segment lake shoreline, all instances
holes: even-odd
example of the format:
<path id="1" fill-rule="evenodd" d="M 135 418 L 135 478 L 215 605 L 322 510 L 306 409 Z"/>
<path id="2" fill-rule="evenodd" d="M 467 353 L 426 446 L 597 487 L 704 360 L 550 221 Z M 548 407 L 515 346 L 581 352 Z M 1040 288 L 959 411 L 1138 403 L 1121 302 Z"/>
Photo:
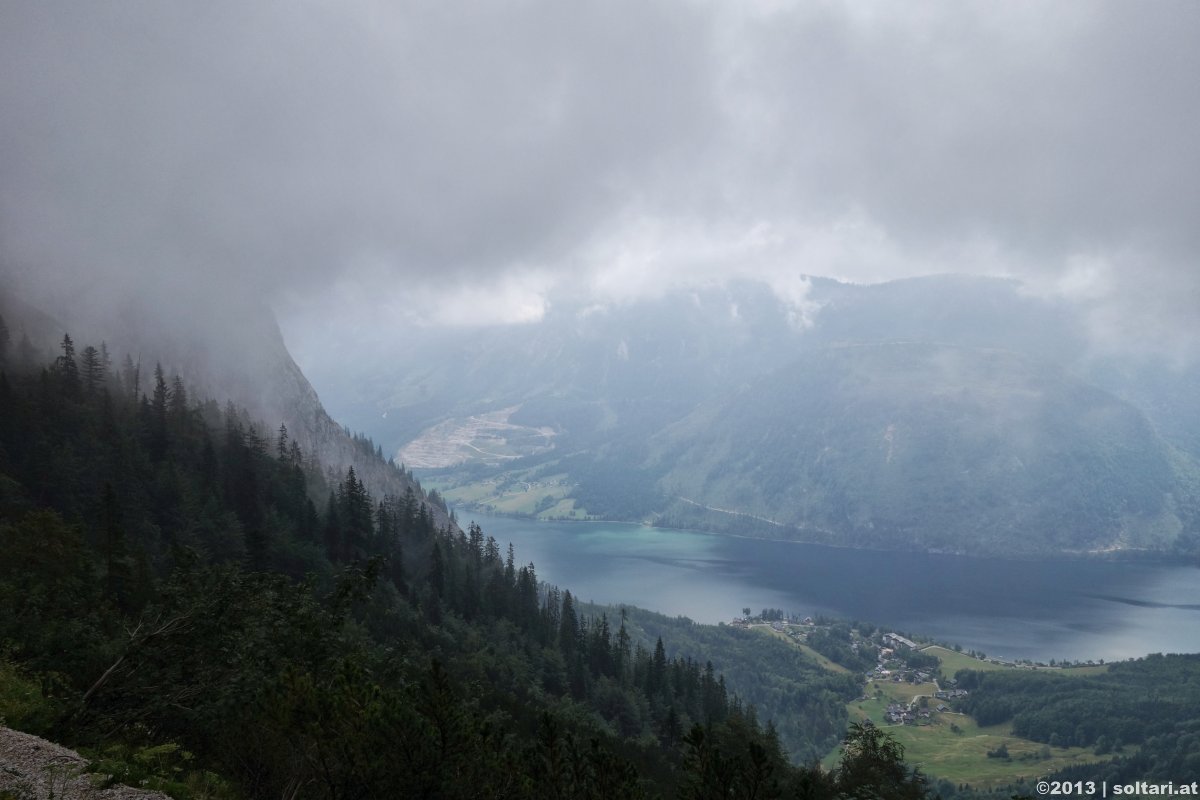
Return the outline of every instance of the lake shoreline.
<path id="1" fill-rule="evenodd" d="M 863 621 L 1015 660 L 1121 660 L 1157 652 L 1200 652 L 1200 587 L 1196 566 L 1157 559 L 1071 558 L 1011 558 L 914 551 L 887 551 L 651 526 L 644 522 L 577 520 L 550 521 L 489 514 L 459 507 L 500 542 L 512 541 L 521 560 L 535 562 L 540 578 L 599 604 L 627 604 L 671 616 L 684 616 L 703 624 L 729 622 L 745 606 Z"/>
<path id="2" fill-rule="evenodd" d="M 460 509 L 489 517 L 543 524 L 593 524 L 597 523 L 632 526 L 660 531 L 671 531 L 743 540 L 768 542 L 887 554 L 927 554 L 969 559 L 1003 560 L 1017 562 L 1042 562 L 1046 561 L 1092 563 L 1096 562 L 1177 566 L 1183 564 L 1200 568 L 1200 560 L 1166 552 L 1141 549 L 1129 549 L 1094 551 L 1054 551 L 1033 554 L 991 553 L 933 549 L 893 548 L 834 543 L 828 541 L 757 536 L 698 528 L 657 525 L 653 522 L 591 517 L 584 519 L 566 517 L 542 518 L 527 514 L 497 511 L 473 505 L 451 506 L 456 512 Z"/>

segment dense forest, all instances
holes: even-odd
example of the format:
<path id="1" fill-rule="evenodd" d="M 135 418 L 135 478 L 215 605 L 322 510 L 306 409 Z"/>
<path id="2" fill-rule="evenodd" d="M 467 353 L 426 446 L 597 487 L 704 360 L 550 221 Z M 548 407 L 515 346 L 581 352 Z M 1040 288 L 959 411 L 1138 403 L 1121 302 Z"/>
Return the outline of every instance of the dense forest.
<path id="1" fill-rule="evenodd" d="M 958 686 L 972 691 L 962 708 L 984 725 L 1011 721 L 1013 734 L 1054 746 L 1091 747 L 1099 755 L 1116 753 L 1117 757 L 1091 773 L 1087 780 L 1131 781 L 1135 780 L 1168 781 L 1200 772 L 1200 655 L 1151 655 L 1139 660 L 1112 664 L 1104 674 L 1072 677 L 1029 671 L 958 672 Z"/>
<path id="2" fill-rule="evenodd" d="M 800 764 L 818 760 L 835 747 L 848 722 L 845 703 L 862 695 L 862 682 L 857 676 L 830 672 L 819 667 L 792 644 L 761 632 L 726 625 L 716 626 L 696 624 L 685 618 L 672 618 L 632 607 L 626 613 L 632 635 L 648 642 L 661 638 L 679 654 L 711 662 L 718 673 L 724 675 L 730 687 L 759 719 L 770 720 L 785 750 Z"/>
<path id="3" fill-rule="evenodd" d="M 418 496 L 372 498 L 352 470 L 332 481 L 279 428 L 269 433 L 237 408 L 191 397 L 183 379 L 156 368 L 148 377 L 129 359 L 115 369 L 105 345 L 77 350 L 67 335 L 53 364 L 38 365 L 27 350 L 12 352 L 6 327 L 0 341 L 0 674 L 0 712 L 10 725 L 85 749 L 103 772 L 167 789 L 177 797 L 742 797 L 925 796 L 925 780 L 904 765 L 900 747 L 876 728 L 851 726 L 838 768 L 795 767 L 786 759 L 777 731 L 729 689 L 709 659 L 667 651 L 661 636 L 645 645 L 623 614 L 581 613 L 570 592 L 540 583 L 535 570 L 478 528 L 438 529 Z M 840 703 L 832 685 L 824 700 Z"/>

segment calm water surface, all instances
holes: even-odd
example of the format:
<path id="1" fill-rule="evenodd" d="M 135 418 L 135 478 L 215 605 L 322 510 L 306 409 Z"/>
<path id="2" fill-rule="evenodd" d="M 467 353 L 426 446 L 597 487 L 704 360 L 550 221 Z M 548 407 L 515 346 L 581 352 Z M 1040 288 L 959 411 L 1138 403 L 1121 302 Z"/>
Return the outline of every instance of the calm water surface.
<path id="1" fill-rule="evenodd" d="M 868 620 L 892 628 L 926 635 L 1005 658 L 1115 660 L 1157 652 L 1200 652 L 1200 570 L 1193 566 L 1082 561 L 1022 561 L 927 554 L 878 552 L 746 539 L 609 522 L 535 522 L 459 512 L 460 521 L 474 519 L 503 546 L 512 541 L 519 563 L 535 562 L 538 577 L 597 603 L 626 603 L 711 624 L 733 618 L 746 606 Z"/>

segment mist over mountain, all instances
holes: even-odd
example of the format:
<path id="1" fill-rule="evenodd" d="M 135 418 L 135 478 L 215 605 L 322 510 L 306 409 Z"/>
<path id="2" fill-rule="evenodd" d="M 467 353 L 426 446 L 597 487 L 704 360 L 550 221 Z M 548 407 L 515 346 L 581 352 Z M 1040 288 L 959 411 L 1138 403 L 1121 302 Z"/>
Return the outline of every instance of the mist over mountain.
<path id="1" fill-rule="evenodd" d="M 154 285 L 119 298 L 106 293 L 100 296 L 54 295 L 37 298 L 54 304 L 45 311 L 12 286 L 0 286 L 0 311 L 17 342 L 26 337 L 40 359 L 57 355 L 64 334 L 72 334 L 80 345 L 106 343 L 115 370 L 129 362 L 139 375 L 139 392 L 145 394 L 152 390 L 155 367 L 160 365 L 167 376 L 185 375 L 196 398 L 222 398 L 245 410 L 261 427 L 257 435 L 274 442 L 280 425 L 286 426 L 288 437 L 331 476 L 339 476 L 352 466 L 373 496 L 402 496 L 411 488 L 421 497 L 421 488 L 409 476 L 381 461 L 363 436 L 357 438 L 328 414 L 317 394 L 288 351 L 272 311 L 265 304 L 242 295 L 191 285 L 189 292 L 160 293 Z M 440 526 L 449 522 L 444 510 L 432 503 L 428 509 Z"/>
<path id="2" fill-rule="evenodd" d="M 1196 484 L 1193 466 L 1156 435 L 1143 413 L 1112 395 L 1049 366 L 1010 352 L 920 343 L 840 345 L 811 352 L 729 397 L 708 404 L 655 437 L 654 467 L 660 470 L 673 524 L 737 530 L 739 518 L 702 508 L 735 509 L 776 523 L 779 536 L 865 546 L 908 547 L 956 552 L 1029 553 L 1171 548 L 1187 525 L 1194 531 Z M 1193 532 L 1185 546 L 1197 545 Z"/>
<path id="3" fill-rule="evenodd" d="M 661 512 L 666 494 L 656 435 L 814 349 L 847 342 L 924 342 L 1010 351 L 1057 367 L 1136 406 L 1167 445 L 1200 459 L 1195 407 L 1199 283 L 1195 130 L 1198 9 L 1071 3 L 1050 14 L 1022 5 L 929 11 L 778 3 L 679 6 L 651 3 L 616 14 L 600 3 L 566 11 L 540 2 L 490 9 L 352 3 L 291 9 L 216 1 L 197 11 L 137 3 L 11 2 L 0 11 L 0 267 L 70 301 L 69 325 L 87 311 L 140 355 L 206 371 L 179 327 L 209 328 L 197 339 L 247 365 L 228 390 L 326 449 L 338 438 L 275 341 L 258 303 L 271 304 L 294 351 L 338 419 L 371 434 L 412 466 L 559 464 L 545 479 L 573 491 L 571 512 L 640 519 Z M 267 374 L 287 403 L 245 388 L 245 376 Z M 854 283 L 803 279 L 801 271 Z"/>
<path id="4" fill-rule="evenodd" d="M 1032 796 L 1034 781 L 1170 781 L 1198 773 L 1197 658 L 1156 657 L 1116 667 L 1064 663 L 1200 645 L 1200 292 L 1199 3 L 1047 2 L 518 2 L 165 3 L 160 0 L 3 0 L 0 16 L 0 799 L 63 786 L 59 772 L 27 785 L 4 748 L 6 724 L 83 749 L 94 771 L 183 798 L 520 797 L 988 798 Z"/>
<path id="5" fill-rule="evenodd" d="M 416 331 L 369 381 L 328 381 L 338 413 L 382 440 L 401 461 L 446 483 L 451 497 L 517 513 L 655 520 L 663 524 L 844 544 L 1010 553 L 1195 548 L 1197 421 L 1186 413 L 1197 369 L 1096 351 L 1079 307 L 1034 295 L 1015 280 L 938 276 L 863 286 L 812 278 L 802 312 L 762 283 L 738 282 L 683 291 L 620 306 L 557 308 L 538 324 Z M 530 507 L 501 502 L 510 483 L 563 486 Z M 465 488 L 491 482 L 491 494 Z"/>

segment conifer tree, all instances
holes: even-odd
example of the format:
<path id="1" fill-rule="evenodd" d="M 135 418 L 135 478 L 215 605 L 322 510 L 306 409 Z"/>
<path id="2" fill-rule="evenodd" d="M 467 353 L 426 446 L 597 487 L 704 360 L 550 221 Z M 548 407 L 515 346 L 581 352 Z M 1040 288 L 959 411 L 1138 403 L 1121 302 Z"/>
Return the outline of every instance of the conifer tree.
<path id="1" fill-rule="evenodd" d="M 168 410 L 170 416 L 180 423 L 185 422 L 189 413 L 188 404 L 188 396 L 184 382 L 179 375 L 173 375 L 172 384 L 169 394 L 169 403 Z"/>
<path id="2" fill-rule="evenodd" d="M 430 563 L 430 572 L 429 583 L 435 600 L 439 600 L 444 596 L 445 590 L 445 566 L 441 546 L 435 541 L 431 554 Z"/>
<path id="3" fill-rule="evenodd" d="M 325 524 L 323 535 L 327 558 L 335 564 L 343 561 L 342 533 L 338 510 L 338 504 L 334 493 L 330 492 L 326 507 Z"/>
<path id="4" fill-rule="evenodd" d="M 0 315 L 0 369 L 7 365 L 8 351 L 11 339 L 10 332 L 2 315 Z"/>
<path id="5" fill-rule="evenodd" d="M 150 404 L 149 431 L 149 449 L 152 460 L 159 461 L 166 457 L 167 443 L 167 411 L 170 393 L 167 387 L 161 364 L 156 364 L 154 375 L 155 384 Z"/>
<path id="6" fill-rule="evenodd" d="M 403 549 L 399 542 L 394 542 L 392 547 L 387 566 L 388 570 L 387 575 L 398 593 L 402 596 L 408 596 L 408 587 L 405 577 Z"/>
<path id="7" fill-rule="evenodd" d="M 500 559 L 498 543 L 495 538 L 489 535 L 487 536 L 484 548 L 484 563 L 490 566 L 495 566 L 500 564 Z"/>
<path id="8" fill-rule="evenodd" d="M 627 612 L 623 606 L 621 612 L 621 623 L 617 634 L 615 647 L 613 651 L 614 671 L 619 680 L 624 681 L 631 660 L 631 639 L 626 628 Z"/>
<path id="9" fill-rule="evenodd" d="M 140 396 L 140 361 L 136 365 L 130 354 L 126 354 L 124 362 L 122 366 L 122 381 L 132 400 L 137 401 Z"/>
<path id="10" fill-rule="evenodd" d="M 357 477 L 354 467 L 350 466 L 346 478 L 339 487 L 339 510 L 343 528 L 344 558 L 348 560 L 365 556 L 368 544 L 374 537 L 373 515 L 371 499 L 364 485 Z"/>
<path id="11" fill-rule="evenodd" d="M 293 439 L 290 444 L 290 449 L 289 458 L 292 465 L 303 473 L 304 461 L 304 457 L 298 442 Z"/>
<path id="12" fill-rule="evenodd" d="M 667 664 L 664 646 L 660 635 L 657 640 L 651 663 L 646 685 L 647 693 L 652 696 L 665 690 L 666 686 L 666 676 Z"/>
<path id="13" fill-rule="evenodd" d="M 89 345 L 82 351 L 80 359 L 83 387 L 86 395 L 92 396 L 105 380 L 103 364 L 100 352 L 94 347 Z"/>
<path id="14" fill-rule="evenodd" d="M 485 592 L 486 601 L 484 611 L 493 618 L 500 618 L 508 616 L 510 607 L 509 599 L 512 586 L 505 581 L 503 571 L 499 569 L 492 569 L 488 577 Z"/>
<path id="15" fill-rule="evenodd" d="M 477 567 L 482 563 L 484 539 L 481 527 L 473 521 L 469 525 L 467 534 L 469 553 L 473 564 Z"/>
<path id="16" fill-rule="evenodd" d="M 65 394 L 72 397 L 77 397 L 80 390 L 80 380 L 77 362 L 76 363 L 74 344 L 69 334 L 64 334 L 61 345 L 62 355 L 56 360 L 56 367 L 60 377 Z"/>
<path id="17" fill-rule="evenodd" d="M 588 649 L 589 667 L 594 675 L 606 675 L 612 672 L 611 633 L 606 613 L 602 613 L 599 621 L 590 627 L 588 639 Z"/>
<path id="18" fill-rule="evenodd" d="M 533 629 L 537 624 L 539 613 L 537 578 L 534 565 L 531 563 L 519 569 L 517 580 L 517 622 L 527 629 Z M 540 638 L 545 642 L 553 641 L 554 631 L 545 631 Z"/>
<path id="19" fill-rule="evenodd" d="M 203 438 L 200 461 L 200 470 L 201 488 L 208 495 L 218 491 L 219 468 L 216 453 L 207 430 L 203 430 L 202 434 Z"/>
<path id="20" fill-rule="evenodd" d="M 570 591 L 566 589 L 563 593 L 558 633 L 559 647 L 564 654 L 568 656 L 574 653 L 577 648 L 579 640 L 579 623 Z"/>

